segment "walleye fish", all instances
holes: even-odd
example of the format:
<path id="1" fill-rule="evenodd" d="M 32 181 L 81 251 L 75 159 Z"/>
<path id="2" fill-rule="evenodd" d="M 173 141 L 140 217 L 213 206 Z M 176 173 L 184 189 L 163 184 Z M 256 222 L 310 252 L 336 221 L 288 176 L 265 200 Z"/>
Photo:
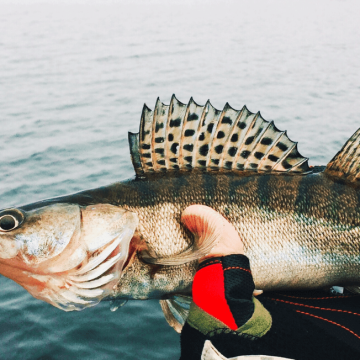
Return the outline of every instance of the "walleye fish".
<path id="1" fill-rule="evenodd" d="M 262 290 L 311 289 L 334 285 L 351 286 L 355 289 L 360 283 L 360 206 L 359 176 L 360 128 L 348 141 L 327 166 L 309 167 L 308 160 L 299 154 L 296 143 L 290 140 L 285 131 L 279 131 L 274 124 L 263 119 L 260 113 L 251 113 L 245 106 L 240 110 L 235 110 L 227 103 L 222 111 L 216 109 L 208 102 L 201 107 L 191 99 L 186 105 L 180 102 L 173 96 L 169 105 L 165 105 L 158 99 L 153 112 L 145 104 L 142 112 L 139 134 L 129 133 L 130 152 L 136 175 L 134 178 L 107 186 L 0 211 L 0 273 L 14 280 L 36 297 L 66 311 L 78 310 L 95 305 L 104 298 L 116 300 L 159 298 L 169 324 L 179 331 L 186 317 L 191 293 L 191 284 L 200 257 L 208 253 L 216 240 L 216 236 L 207 237 L 207 241 L 199 241 L 181 223 L 181 213 L 190 204 L 203 204 L 215 209 L 233 224 L 243 241 L 246 254 L 250 259 L 256 288 Z"/>

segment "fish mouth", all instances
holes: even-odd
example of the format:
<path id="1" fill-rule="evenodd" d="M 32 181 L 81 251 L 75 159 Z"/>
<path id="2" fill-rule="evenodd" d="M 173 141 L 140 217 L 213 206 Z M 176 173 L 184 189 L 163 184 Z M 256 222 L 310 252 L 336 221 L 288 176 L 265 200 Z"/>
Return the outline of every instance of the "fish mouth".
<path id="1" fill-rule="evenodd" d="M 136 214 L 109 204 L 98 204 L 81 209 L 81 226 L 74 231 L 72 239 L 64 250 L 53 262 L 48 264 L 46 273 L 40 273 L 28 272 L 27 274 L 31 281 L 21 285 L 25 288 L 35 297 L 45 301 L 65 311 L 81 310 L 95 305 L 105 298 L 113 295 L 115 287 L 119 281 L 124 267 L 129 257 L 130 242 L 138 225 L 138 218 Z"/>

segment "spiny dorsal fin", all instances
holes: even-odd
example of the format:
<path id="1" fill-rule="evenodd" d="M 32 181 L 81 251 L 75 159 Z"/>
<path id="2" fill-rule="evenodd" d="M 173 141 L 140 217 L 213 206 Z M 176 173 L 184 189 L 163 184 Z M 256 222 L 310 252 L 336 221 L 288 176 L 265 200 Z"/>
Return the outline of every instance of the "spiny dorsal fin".
<path id="1" fill-rule="evenodd" d="M 191 98 L 187 105 L 179 102 L 173 94 L 170 105 L 164 105 L 158 98 L 153 112 L 145 104 L 142 113 L 139 134 L 129 133 L 129 141 L 132 160 L 137 176 L 141 177 L 150 172 L 187 170 L 196 169 L 215 171 L 247 171 L 263 173 L 275 172 L 280 173 L 297 173 L 304 174 L 311 173 L 308 163 L 308 159 L 301 156 L 297 149 L 297 143 L 291 141 L 285 132 L 278 130 L 274 124 L 263 119 L 260 113 L 251 113 L 245 106 L 240 110 L 235 110 L 227 103 L 222 111 L 215 109 L 208 100 L 204 106 L 197 105 Z"/>
<path id="2" fill-rule="evenodd" d="M 344 145 L 341 149 L 328 164 L 326 168 L 325 173 L 333 177 L 345 180 L 351 182 L 355 183 L 359 182 L 360 178 L 360 129 L 358 129 Z"/>

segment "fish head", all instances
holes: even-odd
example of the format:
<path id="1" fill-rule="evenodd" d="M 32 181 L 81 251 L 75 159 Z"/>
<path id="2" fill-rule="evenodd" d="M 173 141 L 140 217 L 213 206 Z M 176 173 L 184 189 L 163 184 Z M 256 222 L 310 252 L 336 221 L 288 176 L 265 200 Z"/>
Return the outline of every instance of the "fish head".
<path id="1" fill-rule="evenodd" d="M 6 209 L 0 212 L 0 273 L 20 284 L 34 296 L 66 311 L 78 310 L 95 305 L 105 297 L 111 296 L 113 288 L 119 280 L 123 267 L 128 255 L 130 242 L 133 236 L 138 223 L 138 218 L 136 214 L 113 205 L 105 204 L 98 204 L 85 206 L 69 203 L 57 203 L 33 208 L 29 207 Z"/>

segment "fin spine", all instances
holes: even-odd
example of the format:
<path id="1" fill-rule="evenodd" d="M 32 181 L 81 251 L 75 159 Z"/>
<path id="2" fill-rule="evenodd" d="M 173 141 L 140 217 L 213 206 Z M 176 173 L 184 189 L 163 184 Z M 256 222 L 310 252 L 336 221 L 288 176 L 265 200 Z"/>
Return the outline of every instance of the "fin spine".
<path id="1" fill-rule="evenodd" d="M 140 150 L 140 157 L 144 173 L 152 172 L 154 171 L 153 166 L 151 147 L 150 143 L 152 138 L 151 133 L 153 113 L 147 106 L 148 105 L 144 104 L 141 117 L 139 135 L 140 133 L 140 142 L 139 146 Z"/>
<path id="2" fill-rule="evenodd" d="M 136 174 L 136 176 L 140 177 L 144 175 L 144 173 L 140 157 L 139 140 L 139 133 L 136 133 L 128 132 L 128 138 L 130 150 L 131 158 Z"/>

